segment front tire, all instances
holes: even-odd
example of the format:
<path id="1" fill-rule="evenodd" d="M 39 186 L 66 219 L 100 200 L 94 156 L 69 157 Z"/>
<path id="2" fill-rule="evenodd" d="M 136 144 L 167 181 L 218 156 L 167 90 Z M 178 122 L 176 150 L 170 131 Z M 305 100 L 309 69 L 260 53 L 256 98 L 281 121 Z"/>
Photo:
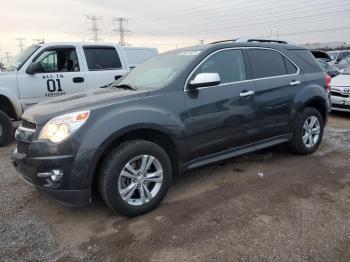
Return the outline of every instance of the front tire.
<path id="1" fill-rule="evenodd" d="M 8 115 L 1 111 L 0 112 L 0 146 L 4 146 L 8 145 L 11 141 L 13 136 L 13 125 L 11 120 L 8 116 Z"/>
<path id="2" fill-rule="evenodd" d="M 99 190 L 102 197 L 105 202 L 110 208 L 119 213 L 126 216 L 131 217 L 137 216 L 150 211 L 157 207 L 165 196 L 172 181 L 172 166 L 168 155 L 159 145 L 145 140 L 132 140 L 121 143 L 117 148 L 113 150 L 103 163 L 99 177 Z"/>
<path id="3" fill-rule="evenodd" d="M 291 143 L 291 147 L 293 151 L 299 154 L 311 154 L 316 151 L 320 144 L 322 140 L 324 127 L 324 122 L 322 117 L 320 113 L 317 109 L 313 108 L 305 108 L 297 120 L 293 136 Z"/>

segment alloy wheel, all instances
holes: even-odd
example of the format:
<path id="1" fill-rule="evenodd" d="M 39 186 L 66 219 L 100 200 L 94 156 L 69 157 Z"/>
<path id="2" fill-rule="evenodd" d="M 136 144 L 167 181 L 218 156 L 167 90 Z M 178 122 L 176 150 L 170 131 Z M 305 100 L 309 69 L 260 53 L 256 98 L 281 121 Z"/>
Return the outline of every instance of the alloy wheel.
<path id="1" fill-rule="evenodd" d="M 315 144 L 317 144 L 320 137 L 320 123 L 317 117 L 315 116 L 309 116 L 305 121 L 303 127 L 302 137 L 304 145 L 308 148 L 312 148 Z"/>
<path id="2" fill-rule="evenodd" d="M 124 201 L 130 205 L 138 206 L 143 205 L 147 203 L 153 199 L 159 192 L 161 188 L 163 180 L 163 169 L 159 161 L 154 157 L 150 155 L 142 155 L 135 157 L 126 163 L 121 172 L 118 181 L 118 192 L 121 197 Z"/>

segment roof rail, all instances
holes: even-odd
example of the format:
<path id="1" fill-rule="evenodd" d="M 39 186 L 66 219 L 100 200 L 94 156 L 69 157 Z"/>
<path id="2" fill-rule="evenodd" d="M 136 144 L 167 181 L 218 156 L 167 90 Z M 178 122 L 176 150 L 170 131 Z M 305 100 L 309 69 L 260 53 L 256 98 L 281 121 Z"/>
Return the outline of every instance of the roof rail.
<path id="1" fill-rule="evenodd" d="M 289 41 L 273 39 L 256 38 L 239 38 L 238 40 L 237 38 L 235 42 L 256 42 L 267 43 L 271 43 L 288 44 L 295 44 Z"/>
<path id="2" fill-rule="evenodd" d="M 237 39 L 223 40 L 210 43 L 211 44 L 215 44 L 229 42 L 245 43 L 254 42 L 267 43 L 271 43 L 288 44 L 294 44 L 293 42 L 282 40 L 269 39 L 257 38 L 239 38 Z"/>
<path id="3" fill-rule="evenodd" d="M 215 44 L 229 42 L 234 42 L 238 39 L 230 39 L 226 40 L 222 40 L 209 43 L 211 44 Z"/>

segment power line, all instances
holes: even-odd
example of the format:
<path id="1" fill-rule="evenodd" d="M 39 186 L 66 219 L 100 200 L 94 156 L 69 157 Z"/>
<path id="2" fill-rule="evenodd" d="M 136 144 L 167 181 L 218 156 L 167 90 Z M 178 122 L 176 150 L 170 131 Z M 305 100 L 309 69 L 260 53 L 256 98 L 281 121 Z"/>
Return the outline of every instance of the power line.
<path id="1" fill-rule="evenodd" d="M 320 4 L 314 1 L 305 3 L 304 0 L 302 3 L 296 2 L 286 5 L 279 5 L 269 6 L 268 8 L 264 8 L 258 9 L 259 13 L 254 15 L 242 16 L 242 12 L 238 12 L 239 17 L 234 16 L 239 9 L 229 10 L 229 14 L 226 15 L 215 13 L 215 17 L 206 15 L 205 22 L 198 22 L 199 16 L 192 16 L 184 17 L 177 20 L 184 25 L 185 21 L 190 21 L 194 18 L 196 23 L 191 23 L 191 26 L 196 26 L 211 25 L 215 21 L 215 25 L 231 23 L 235 21 L 240 22 L 246 19 L 254 19 L 267 17 L 270 18 L 274 15 L 282 16 L 294 14 L 299 14 L 303 12 L 310 12 L 321 11 L 327 9 L 327 11 L 336 13 L 342 10 L 341 7 L 350 5 L 347 3 L 335 5 L 338 3 L 344 2 L 344 0 L 338 0 L 331 3 L 327 3 L 323 4 L 321 8 L 315 9 L 315 5 L 320 7 Z M 158 28 L 162 25 L 162 21 L 157 21 L 155 22 L 143 22 L 143 24 L 151 25 L 155 23 Z M 172 24 L 175 22 L 167 20 L 168 21 L 163 21 L 163 24 L 167 24 L 167 29 L 169 29 L 168 24 Z M 337 8 L 334 11 L 328 10 L 333 8 Z M 270 11 L 276 9 L 276 11 L 268 12 L 263 11 Z M 281 8 L 286 9 L 281 11 Z M 312 9 L 308 10 L 307 8 Z M 178 25 L 178 23 L 175 24 Z"/>
<path id="2" fill-rule="evenodd" d="M 133 19 L 146 19 L 150 18 L 154 19 L 156 17 L 165 16 L 169 16 L 167 15 L 176 13 L 175 14 L 180 12 L 187 11 L 194 8 L 200 8 L 206 6 L 211 6 L 212 8 L 213 4 L 212 3 L 208 4 L 202 4 L 197 6 L 189 7 L 188 7 L 184 9 L 179 9 L 174 11 L 158 13 L 159 14 L 154 14 L 145 16 L 141 16 L 132 18 Z M 216 6 L 220 4 L 228 2 L 233 2 L 230 0 L 226 0 L 219 2 L 215 3 Z M 255 2 L 259 2 L 256 0 L 255 0 Z"/>
<path id="3" fill-rule="evenodd" d="M 120 33 L 119 34 L 119 44 L 123 46 L 127 45 L 126 44 L 125 39 L 125 35 L 130 31 L 125 28 L 124 23 L 125 23 L 129 20 L 125 18 L 113 18 L 113 21 L 118 23 L 118 28 L 112 31 Z"/>
<path id="4" fill-rule="evenodd" d="M 88 30 L 92 32 L 92 38 L 90 40 L 97 42 L 101 40 L 98 35 L 98 34 L 103 30 L 98 27 L 98 22 L 101 22 L 103 18 L 95 16 L 94 15 L 90 16 L 89 15 L 85 15 L 86 19 L 90 21 L 91 23 L 91 28 L 89 29 Z"/>
<path id="5" fill-rule="evenodd" d="M 293 21 L 288 23 L 288 25 L 302 23 L 304 22 L 299 20 L 302 19 L 310 20 L 310 22 L 313 22 L 320 19 L 324 21 L 327 17 L 327 15 L 331 15 L 333 16 L 334 12 L 330 12 L 326 11 L 328 12 L 322 13 L 302 16 L 292 17 L 272 20 L 264 22 L 245 23 L 241 23 L 236 25 L 232 25 L 217 27 L 215 23 L 214 26 L 216 26 L 211 28 L 205 27 L 189 29 L 184 32 L 185 31 L 172 31 L 171 34 L 170 33 L 164 34 L 163 35 L 172 35 L 188 33 L 205 32 L 215 33 L 226 30 L 231 30 L 236 28 L 238 29 L 242 29 L 248 27 L 265 26 L 271 24 L 281 26 L 281 25 L 277 23 L 283 22 L 287 22 L 291 20 Z M 340 12 L 337 12 L 337 17 L 333 18 L 339 18 L 339 16 L 345 14 L 349 15 L 350 9 L 347 10 L 344 10 Z M 152 35 L 156 35 L 158 34 L 152 33 L 149 34 Z M 148 33 L 144 33 L 145 36 Z M 319 17 L 318 19 L 316 18 Z"/>

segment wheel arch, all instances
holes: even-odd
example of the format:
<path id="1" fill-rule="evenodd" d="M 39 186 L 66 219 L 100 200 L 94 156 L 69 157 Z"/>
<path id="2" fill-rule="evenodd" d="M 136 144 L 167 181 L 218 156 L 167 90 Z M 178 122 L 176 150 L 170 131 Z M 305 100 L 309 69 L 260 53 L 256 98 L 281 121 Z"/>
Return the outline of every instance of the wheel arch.
<path id="1" fill-rule="evenodd" d="M 327 121 L 328 116 L 327 105 L 326 101 L 324 101 L 324 99 L 320 97 L 314 97 L 312 98 L 311 98 L 305 102 L 302 108 L 302 110 L 307 107 L 315 108 L 315 109 L 319 111 L 321 115 L 324 122 L 325 124 Z"/>
<path id="2" fill-rule="evenodd" d="M 6 96 L 2 94 L 0 94 L 0 110 L 7 114 L 11 119 L 17 120 L 18 118 L 18 116 L 14 106 L 11 100 Z"/>
<path id="3" fill-rule="evenodd" d="M 155 143 L 163 148 L 163 149 L 169 156 L 172 166 L 174 176 L 178 176 L 181 171 L 180 159 L 181 159 L 180 153 L 181 151 L 176 143 L 172 137 L 168 133 L 163 130 L 152 127 L 141 127 L 139 128 L 129 128 L 123 132 L 119 132 L 110 136 L 110 137 L 105 140 L 98 151 L 97 155 L 93 164 L 91 178 L 91 185 L 92 189 L 96 190 L 97 182 L 101 167 L 105 159 L 110 152 L 120 144 L 123 142 L 130 140 L 143 139 Z"/>
<path id="4" fill-rule="evenodd" d="M 0 98 L 1 98 L 0 102 L 0 106 L 4 106 L 0 108 L 0 110 L 2 110 L 12 118 L 16 120 L 17 120 L 21 117 L 22 113 L 23 113 L 21 104 L 19 100 L 18 99 L 18 95 L 10 89 L 8 88 L 0 87 Z"/>

